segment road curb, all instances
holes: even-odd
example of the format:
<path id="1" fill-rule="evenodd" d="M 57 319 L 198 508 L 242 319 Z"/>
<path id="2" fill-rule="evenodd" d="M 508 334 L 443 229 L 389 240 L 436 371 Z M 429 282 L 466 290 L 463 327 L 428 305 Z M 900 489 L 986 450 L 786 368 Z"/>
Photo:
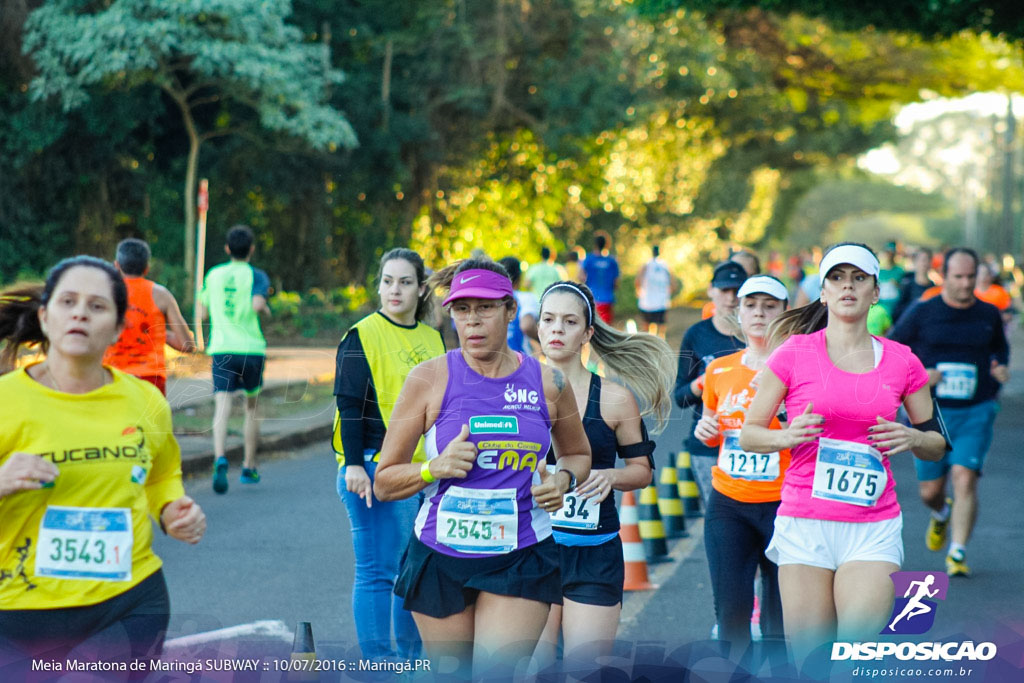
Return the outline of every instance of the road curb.
<path id="1" fill-rule="evenodd" d="M 329 449 L 328 443 L 332 433 L 332 421 L 299 430 L 289 431 L 259 436 L 257 451 L 259 459 L 288 455 L 303 447 L 319 441 L 325 444 L 325 450 Z M 209 451 L 183 457 L 181 465 L 183 475 L 209 474 L 213 469 L 214 453 Z M 240 465 L 243 459 L 244 451 L 242 444 L 237 444 L 226 449 L 225 455 L 231 464 Z"/>

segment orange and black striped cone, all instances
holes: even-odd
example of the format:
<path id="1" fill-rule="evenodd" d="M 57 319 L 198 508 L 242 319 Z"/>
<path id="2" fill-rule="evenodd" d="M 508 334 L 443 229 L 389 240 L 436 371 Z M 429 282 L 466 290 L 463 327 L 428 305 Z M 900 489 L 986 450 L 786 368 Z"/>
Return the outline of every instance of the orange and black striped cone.
<path id="1" fill-rule="evenodd" d="M 677 456 L 676 468 L 678 473 L 678 488 L 685 515 L 689 517 L 701 517 L 700 495 L 691 466 L 691 454 L 687 451 L 681 451 Z"/>
<path id="2" fill-rule="evenodd" d="M 641 490 L 638 508 L 639 528 L 648 564 L 674 561 L 669 555 L 665 530 L 660 516 L 656 486 L 650 485 Z"/>
<path id="3" fill-rule="evenodd" d="M 667 538 L 673 539 L 684 538 L 690 536 L 686 530 L 684 511 L 678 488 L 678 480 L 676 468 L 671 465 L 661 469 L 658 487 L 658 505 Z"/>
<path id="4" fill-rule="evenodd" d="M 623 587 L 625 591 L 633 591 L 652 590 L 658 588 L 649 581 L 646 561 L 638 524 L 639 520 L 633 492 L 627 491 L 622 496 L 620 512 L 620 538 L 622 543 L 625 573 Z"/>

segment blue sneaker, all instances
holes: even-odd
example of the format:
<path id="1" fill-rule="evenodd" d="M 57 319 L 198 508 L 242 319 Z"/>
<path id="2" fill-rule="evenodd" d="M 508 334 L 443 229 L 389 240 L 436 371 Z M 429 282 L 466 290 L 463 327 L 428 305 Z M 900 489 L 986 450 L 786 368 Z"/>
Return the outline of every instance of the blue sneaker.
<path id="1" fill-rule="evenodd" d="M 260 482 L 260 476 L 256 468 L 247 468 L 243 467 L 240 477 L 240 483 L 245 484 L 256 484 Z"/>
<path id="2" fill-rule="evenodd" d="M 226 457 L 223 456 L 216 458 L 213 476 L 213 489 L 215 493 L 220 494 L 226 493 L 228 489 L 228 481 L 227 477 L 228 467 L 228 461 Z"/>

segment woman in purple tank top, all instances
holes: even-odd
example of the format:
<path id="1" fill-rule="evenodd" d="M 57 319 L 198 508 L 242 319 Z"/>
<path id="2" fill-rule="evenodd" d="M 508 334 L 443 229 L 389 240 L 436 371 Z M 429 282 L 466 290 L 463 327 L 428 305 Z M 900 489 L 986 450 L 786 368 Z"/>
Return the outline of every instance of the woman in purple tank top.
<path id="1" fill-rule="evenodd" d="M 414 617 L 429 657 L 451 656 L 460 661 L 460 676 L 508 675 L 516 664 L 528 660 L 543 629 L 551 604 L 562 604 L 558 550 L 551 536 L 551 514 L 562 507 L 562 496 L 590 475 L 590 450 L 572 390 L 562 374 L 508 348 L 506 328 L 517 312 L 511 282 L 500 264 L 476 258 L 445 268 L 431 279 L 430 285 L 451 288 L 446 300 L 462 347 L 419 365 L 410 372 L 395 407 L 382 448 L 373 492 L 382 501 L 408 498 L 423 490 L 424 498 L 395 588 Z M 424 434 L 428 460 L 421 465 L 410 462 L 417 442 Z M 543 460 L 551 444 L 559 455 L 557 472 L 549 476 Z"/>

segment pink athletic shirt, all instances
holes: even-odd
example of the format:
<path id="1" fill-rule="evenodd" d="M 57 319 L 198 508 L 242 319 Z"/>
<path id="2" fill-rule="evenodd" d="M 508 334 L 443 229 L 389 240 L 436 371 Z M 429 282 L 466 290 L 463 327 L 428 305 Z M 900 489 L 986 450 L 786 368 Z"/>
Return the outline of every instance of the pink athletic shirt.
<path id="1" fill-rule="evenodd" d="M 787 414 L 792 418 L 803 413 L 809 403 L 813 403 L 812 412 L 825 416 L 821 437 L 868 444 L 868 428 L 875 424 L 877 415 L 894 421 L 898 409 L 906 397 L 927 384 L 928 376 L 921 362 L 907 346 L 885 338 L 875 337 L 882 345 L 882 357 L 877 367 L 864 374 L 849 373 L 836 367 L 828 356 L 824 330 L 808 335 L 794 335 L 773 352 L 766 365 L 788 388 L 785 403 Z M 793 447 L 791 463 L 785 474 L 777 515 L 847 522 L 870 522 L 894 518 L 900 514 L 889 458 L 882 458 L 888 479 L 882 494 L 874 505 L 869 507 L 811 497 L 818 446 L 817 440 Z M 895 457 L 914 457 L 911 453 L 903 452 Z"/>

